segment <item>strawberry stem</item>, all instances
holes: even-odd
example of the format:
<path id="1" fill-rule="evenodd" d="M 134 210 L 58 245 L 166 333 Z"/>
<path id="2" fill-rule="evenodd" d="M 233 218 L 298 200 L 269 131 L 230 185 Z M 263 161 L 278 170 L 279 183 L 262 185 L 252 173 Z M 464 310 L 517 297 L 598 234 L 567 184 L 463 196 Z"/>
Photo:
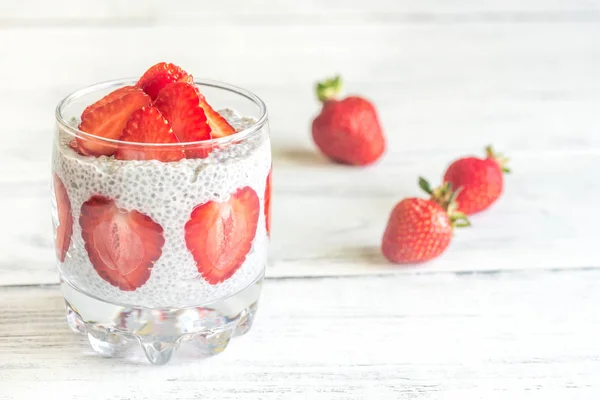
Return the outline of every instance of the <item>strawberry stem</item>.
<path id="1" fill-rule="evenodd" d="M 319 101 L 324 102 L 333 99 L 338 95 L 341 90 L 342 86 L 342 81 L 339 75 L 332 78 L 327 79 L 321 82 L 318 82 L 316 86 L 316 91 Z"/>
<path id="2" fill-rule="evenodd" d="M 495 153 L 491 145 L 489 145 L 485 147 L 485 149 L 487 158 L 496 161 L 504 173 L 511 173 L 510 169 L 507 165 L 509 158 L 505 157 L 500 153 Z"/>
<path id="3" fill-rule="evenodd" d="M 423 177 L 419 177 L 418 183 L 420 188 L 428 194 L 432 195 L 432 190 L 430 185 L 428 181 L 424 178 Z"/>
<path id="4" fill-rule="evenodd" d="M 458 228 L 471 226 L 471 224 L 466 214 L 465 214 L 461 212 L 455 212 L 449 216 L 453 227 L 458 227 Z"/>
<path id="5" fill-rule="evenodd" d="M 419 186 L 432 197 L 429 198 L 440 205 L 447 213 L 453 228 L 457 227 L 458 228 L 467 227 L 471 225 L 467 215 L 459 211 L 458 210 L 458 205 L 456 201 L 457 197 L 461 190 L 461 188 L 453 191 L 452 186 L 448 181 L 444 183 L 440 186 L 432 189 L 428 181 L 421 177 L 419 177 Z"/>

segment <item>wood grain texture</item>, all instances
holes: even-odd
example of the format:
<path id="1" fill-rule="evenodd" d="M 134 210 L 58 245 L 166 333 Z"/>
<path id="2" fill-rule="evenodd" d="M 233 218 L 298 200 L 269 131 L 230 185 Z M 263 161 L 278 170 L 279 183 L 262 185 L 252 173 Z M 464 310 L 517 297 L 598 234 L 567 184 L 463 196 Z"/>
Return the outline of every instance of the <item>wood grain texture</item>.
<path id="1" fill-rule="evenodd" d="M 597 316 L 600 278 L 596 205 L 600 192 L 595 173 L 600 166 L 600 121 L 596 115 L 600 100 L 600 6 L 591 0 L 461 0 L 457 1 L 337 0 L 177 1 L 146 0 L 118 1 L 64 0 L 59 3 L 39 0 L 0 1 L 0 112 L 6 134 L 0 135 L 0 255 L 0 400 L 44 399 L 341 399 L 597 399 L 600 395 L 600 320 Z M 159 59 L 179 63 L 198 76 L 228 81 L 257 92 L 269 105 L 275 155 L 273 241 L 268 276 L 294 279 L 268 279 L 255 329 L 218 357 L 201 361 L 174 359 L 175 363 L 158 369 L 131 361 L 102 359 L 91 354 L 84 340 L 69 332 L 64 321 L 61 296 L 55 286 L 27 287 L 56 281 L 49 215 L 49 152 L 55 104 L 70 91 L 98 81 L 137 75 Z M 427 265 L 408 268 L 390 267 L 378 252 L 379 242 L 389 210 L 401 197 L 417 195 L 416 178 L 420 174 L 436 181 L 449 161 L 463 153 L 476 153 L 489 142 L 510 155 L 515 173 L 507 179 L 505 196 L 490 212 L 473 218 L 474 229 L 459 231 L 446 255 Z M 390 146 L 381 164 L 364 170 L 331 165 L 315 152 L 309 136 L 309 123 L 319 108 L 311 89 L 314 81 L 337 71 L 345 76 L 348 92 L 363 94 L 376 101 Z M 314 278 L 319 276 L 388 275 L 343 278 Z"/>
<path id="2" fill-rule="evenodd" d="M 0 400 L 45 399 L 318 399 L 598 399 L 600 395 L 600 291 L 599 217 L 596 211 L 600 190 L 595 173 L 600 167 L 600 120 L 597 116 L 600 103 L 600 5 L 592 0 L 420 0 L 329 0 L 183 1 L 141 0 L 64 0 L 60 2 L 25 0 L 17 2 L 0 1 L 0 108 L 5 134 L 0 135 L 0 318 Z M 61 296 L 56 286 L 31 286 L 56 282 L 49 215 L 50 144 L 55 104 L 69 92 L 98 81 L 137 75 L 161 59 L 181 64 L 196 76 L 222 80 L 248 88 L 264 98 L 269 108 L 274 151 L 273 243 L 267 281 L 256 324 L 248 336 L 235 340 L 223 355 L 200 361 L 176 358 L 166 367 L 150 367 L 140 357 L 133 360 L 108 360 L 93 355 L 84 339 L 70 332 L 64 321 Z M 476 154 L 489 142 L 510 156 L 514 174 L 508 177 L 504 198 L 487 213 L 472 218 L 474 228 L 458 231 L 448 252 L 427 265 L 403 268 L 388 265 L 379 252 L 379 242 L 390 208 L 403 197 L 417 195 L 416 177 L 422 175 L 436 182 L 449 161 L 463 154 Z M 315 151 L 309 132 L 310 121 L 320 108 L 313 95 L 313 81 L 334 73 L 343 73 L 348 93 L 360 93 L 372 99 L 378 107 L 389 143 L 385 158 L 375 166 L 361 170 L 330 164 Z"/>
<path id="3" fill-rule="evenodd" d="M 379 166 L 362 170 L 350 170 L 342 166 L 334 166 L 315 156 L 307 155 L 308 160 L 275 157 L 277 168 L 274 175 L 273 228 L 270 265 L 267 271 L 267 276 L 316 276 L 397 273 L 426 273 L 438 271 L 490 271 L 512 269 L 567 269 L 600 265 L 600 254 L 596 248 L 600 235 L 596 227 L 600 225 L 594 199 L 600 197 L 600 188 L 595 182 L 593 171 L 597 168 L 600 152 L 566 152 L 537 156 L 521 154 L 512 161 L 514 174 L 508 176 L 503 198 L 486 213 L 472 217 L 473 228 L 457 230 L 452 245 L 443 256 L 427 264 L 410 267 L 390 266 L 379 252 L 380 241 L 390 210 L 401 197 L 419 195 L 415 176 L 422 175 L 438 180 L 449 155 L 422 159 L 417 156 L 398 162 L 389 156 Z M 15 184 L 9 192 L 13 195 L 0 199 L 0 207 L 9 207 L 18 199 L 20 205 L 36 211 L 27 220 L 15 213 L 6 216 L 5 222 L 14 228 L 1 246 L 4 259 L 0 266 L 4 278 L 1 284 L 52 283 L 57 282 L 57 275 L 52 265 L 53 245 L 46 237 L 49 226 L 39 223 L 47 218 L 46 185 L 40 185 L 37 193 L 28 193 Z M 557 188 L 556 176 L 572 176 L 578 179 L 564 179 Z"/>
<path id="4" fill-rule="evenodd" d="M 42 0 L 23 0 L 16 6 L 7 2 L 0 3 L 0 27 L 55 25 L 63 24 L 88 26 L 93 23 L 101 26 L 136 25 L 200 24 L 221 25 L 229 24 L 260 25 L 268 24 L 285 25 L 295 21 L 306 25 L 338 23 L 368 22 L 421 23 L 425 22 L 460 23 L 472 21 L 504 22 L 561 21 L 570 20 L 589 21 L 598 19 L 598 6 L 595 2 L 586 0 L 573 0 L 527 1 L 511 0 L 499 2 L 491 0 L 478 1 L 464 0 L 449 2 L 442 0 L 428 0 L 415 2 L 388 0 L 361 1 L 331 0 L 326 1 L 312 0 L 303 1 L 293 0 L 276 1 L 270 0 L 259 0 L 251 2 L 239 2 L 234 0 L 208 1 L 179 0 L 175 8 L 171 2 L 163 0 L 136 0 L 124 2 L 116 0 L 107 0 L 100 2 L 89 0 L 63 0 L 59 6 L 49 4 Z"/>
<path id="5" fill-rule="evenodd" d="M 508 178 L 506 196 L 490 213 L 474 218 L 476 229 L 460 232 L 446 257 L 418 270 L 491 270 L 511 268 L 576 268 L 598 265 L 595 205 L 595 172 L 600 151 L 600 120 L 596 117 L 600 94 L 600 54 L 597 50 L 600 25 L 576 21 L 558 22 L 543 20 L 513 24 L 467 23 L 365 24 L 323 24 L 306 29 L 300 22 L 281 26 L 192 26 L 155 28 L 148 26 L 33 26 L 0 29 L 0 57 L 11 62 L 0 63 L 0 76 L 5 77 L 0 102 L 8 135 L 0 136 L 0 185 L 2 218 L 11 229 L 0 230 L 0 285 L 57 282 L 53 264 L 48 195 L 52 112 L 57 101 L 70 91 L 90 83 L 125 75 L 137 75 L 157 59 L 174 60 L 199 75 L 224 80 L 252 89 L 267 101 L 270 111 L 275 158 L 274 237 L 270 276 L 332 275 L 395 272 L 379 256 L 378 243 L 389 210 L 403 195 L 417 195 L 415 181 L 420 173 L 435 181 L 452 158 L 477 152 L 489 142 L 512 157 L 515 174 Z M 384 161 L 376 167 L 360 170 L 329 164 L 316 153 L 309 136 L 309 123 L 319 108 L 311 89 L 314 81 L 335 71 L 343 71 L 349 92 L 362 93 L 377 103 L 390 145 Z M 543 2 L 507 3 L 506 10 L 548 10 L 585 9 L 589 2 Z M 220 42 L 206 41 L 198 52 L 189 50 L 195 38 L 220 37 Z M 471 10 L 495 9 L 495 3 L 470 4 Z M 381 2 L 368 9 L 378 12 L 397 2 Z M 317 1 L 306 12 L 324 12 Z M 430 12 L 445 9 L 439 3 L 430 3 Z M 27 76 L 30 82 L 25 85 L 14 76 Z M 39 18 L 53 19 L 54 15 L 40 12 Z M 350 1 L 346 7 L 364 7 Z M 110 7 L 105 2 L 93 7 Z"/>
<path id="6" fill-rule="evenodd" d="M 313 279 L 307 280 L 272 280 L 267 282 L 255 326 L 248 336 L 237 339 L 222 355 L 201 361 L 176 358 L 166 367 L 153 367 L 133 361 L 103 359 L 90 353 L 83 338 L 70 332 L 64 321 L 61 297 L 56 287 L 4 288 L 0 290 L 0 399 L 19 400 L 42 394 L 49 399 L 225 399 L 253 398 L 260 399 L 399 399 L 477 399 L 595 399 L 600 393 L 600 322 L 596 308 L 600 301 L 600 271 L 595 269 L 575 272 L 531 272 L 488 274 L 443 274 L 412 276 Z"/>

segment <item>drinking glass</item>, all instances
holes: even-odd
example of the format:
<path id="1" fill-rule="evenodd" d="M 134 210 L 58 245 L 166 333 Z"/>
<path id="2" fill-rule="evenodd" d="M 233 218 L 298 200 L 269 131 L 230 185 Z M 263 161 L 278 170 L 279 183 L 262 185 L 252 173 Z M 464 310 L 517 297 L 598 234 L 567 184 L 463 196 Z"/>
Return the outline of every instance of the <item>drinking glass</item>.
<path id="1" fill-rule="evenodd" d="M 267 110 L 263 101 L 251 92 L 228 84 L 200 79 L 194 83 L 211 105 L 223 115 L 237 131 L 232 135 L 200 142 L 168 144 L 122 142 L 97 136 L 78 130 L 79 118 L 85 108 L 116 89 L 136 83 L 131 79 L 98 84 L 76 91 L 65 98 L 57 105 L 52 167 L 52 211 L 58 270 L 66 307 L 67 321 L 73 331 L 86 335 L 92 348 L 103 356 L 127 356 L 141 349 L 152 364 L 166 364 L 176 348 L 198 357 L 216 354 L 224 350 L 231 338 L 248 332 L 254 320 L 266 266 L 270 224 L 271 156 Z M 137 159 L 118 159 L 111 154 L 120 152 L 141 156 Z M 86 155 L 89 148 L 104 150 L 100 156 Z"/>

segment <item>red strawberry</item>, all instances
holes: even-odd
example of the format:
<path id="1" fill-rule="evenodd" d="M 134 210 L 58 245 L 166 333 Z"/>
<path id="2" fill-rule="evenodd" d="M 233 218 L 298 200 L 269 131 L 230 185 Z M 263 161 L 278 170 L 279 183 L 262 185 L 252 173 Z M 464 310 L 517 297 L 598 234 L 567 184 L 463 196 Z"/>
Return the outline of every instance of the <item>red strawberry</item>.
<path id="1" fill-rule="evenodd" d="M 407 198 L 399 202 L 392 211 L 382 241 L 382 252 L 389 261 L 396 263 L 416 263 L 430 260 L 440 255 L 449 245 L 452 237 L 453 227 L 469 226 L 469 222 L 465 215 L 456 211 L 455 197 L 457 192 L 452 192 L 449 185 L 445 185 L 432 191 L 429 185 L 424 179 L 420 178 L 419 182 L 422 188 L 431 195 L 431 199 Z"/>
<path id="2" fill-rule="evenodd" d="M 169 85 L 162 90 L 153 104 L 169 122 L 175 134 L 181 142 L 193 142 L 211 139 L 210 131 L 204 111 L 199 104 L 199 95 L 197 90 L 192 84 L 181 82 L 176 82 Z"/>
<path id="3" fill-rule="evenodd" d="M 271 201 L 272 187 L 271 189 L 272 181 L 272 168 L 271 168 L 267 177 L 265 193 L 265 217 L 267 234 L 270 236 L 271 224 Z"/>
<path id="4" fill-rule="evenodd" d="M 316 145 L 326 156 L 337 162 L 354 165 L 368 165 L 378 160 L 385 150 L 385 140 L 375 108 L 372 103 L 363 98 L 354 96 L 340 100 L 334 99 L 342 87 L 340 76 L 317 84 L 317 93 L 319 100 L 323 102 L 322 112 L 314 120 L 312 126 L 312 135 Z"/>
<path id="5" fill-rule="evenodd" d="M 152 98 L 152 100 L 156 99 L 162 89 L 171 83 L 176 82 L 182 82 L 193 83 L 193 77 L 176 65 L 169 63 L 161 62 L 151 67 L 145 72 L 137 83 L 136 86 L 140 88 Z"/>
<path id="6" fill-rule="evenodd" d="M 155 107 L 149 106 L 133 112 L 119 140 L 127 142 L 158 144 L 162 144 L 179 143 L 168 122 Z M 177 161 L 185 157 L 181 148 L 177 148 L 154 146 L 141 146 L 132 144 L 131 146 L 123 145 L 116 151 L 115 158 L 122 160 L 156 160 L 164 162 Z"/>
<path id="7" fill-rule="evenodd" d="M 225 202 L 210 201 L 195 207 L 185 227 L 185 238 L 187 246 L 197 264 L 198 271 L 209 284 L 217 284 L 223 282 L 232 276 L 241 266 L 251 248 L 257 227 L 260 208 L 259 199 L 255 191 L 248 186 L 238 190 Z"/>
<path id="8" fill-rule="evenodd" d="M 499 198 L 503 190 L 503 172 L 511 172 L 506 166 L 508 159 L 494 153 L 490 145 L 486 149 L 487 157 L 484 159 L 473 157 L 462 158 L 452 163 L 448 168 L 444 176 L 444 182 L 450 183 L 454 189 L 460 190 L 457 199 L 458 209 L 468 215 L 474 214 L 487 208 Z"/>
<path id="9" fill-rule="evenodd" d="M 161 256 L 164 243 L 163 228 L 148 216 L 135 210 L 129 211 L 117 207 L 114 201 L 104 196 L 94 195 L 81 206 L 81 215 L 79 221 L 82 231 L 82 235 L 89 258 L 94 268 L 101 278 L 124 291 L 133 291 L 140 287 L 149 279 L 153 265 Z"/>
<path id="10" fill-rule="evenodd" d="M 70 244 L 73 227 L 73 219 L 70 201 L 65 187 L 58 175 L 54 174 L 53 181 L 54 185 L 53 186 L 57 205 L 58 223 L 56 230 L 55 246 L 57 257 L 60 262 L 64 262 L 66 254 Z"/>
<path id="11" fill-rule="evenodd" d="M 208 124 L 204 110 L 199 106 L 199 94 L 196 88 L 191 84 L 183 82 L 176 82 L 170 84 L 160 91 L 154 105 L 170 123 L 174 133 L 181 142 L 194 142 L 207 140 L 211 140 L 211 129 Z M 185 151 L 187 158 L 206 157 L 211 149 L 203 148 L 192 149 Z"/>
<path id="12" fill-rule="evenodd" d="M 76 138 L 75 138 L 71 140 L 68 145 L 72 150 L 81 155 L 87 155 L 83 153 L 82 149 L 79 148 L 78 142 Z"/>
<path id="13" fill-rule="evenodd" d="M 85 132 L 108 139 L 118 139 L 121 135 L 124 128 L 132 113 L 137 110 L 150 104 L 151 100 L 142 90 L 132 87 L 124 87 L 113 92 L 86 108 L 82 114 L 79 129 Z M 77 139 L 78 147 L 82 154 L 97 156 L 104 155 L 111 155 L 116 151 L 116 146 L 97 139 L 90 138 L 78 137 Z"/>
<path id="14" fill-rule="evenodd" d="M 117 99 L 125 96 L 131 93 L 139 93 L 139 89 L 134 86 L 125 86 L 110 93 L 94 103 L 90 105 L 84 110 L 82 114 L 85 114 L 91 112 L 97 108 L 98 108 L 116 100 Z"/>
<path id="15" fill-rule="evenodd" d="M 212 138 L 218 138 L 228 136 L 236 133 L 235 129 L 217 112 L 207 103 L 205 97 L 200 93 L 199 100 L 199 104 L 203 109 L 207 118 L 208 123 L 211 129 L 211 134 Z"/>

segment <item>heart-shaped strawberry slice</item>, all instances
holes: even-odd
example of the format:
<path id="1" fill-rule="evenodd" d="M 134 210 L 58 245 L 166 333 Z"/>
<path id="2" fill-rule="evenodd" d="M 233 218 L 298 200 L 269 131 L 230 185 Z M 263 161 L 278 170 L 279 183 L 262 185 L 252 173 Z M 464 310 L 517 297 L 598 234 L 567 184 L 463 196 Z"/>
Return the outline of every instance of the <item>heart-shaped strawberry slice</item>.
<path id="1" fill-rule="evenodd" d="M 255 191 L 249 187 L 245 187 L 238 190 L 225 202 L 210 201 L 195 207 L 185 227 L 185 236 L 186 244 L 196 262 L 198 271 L 207 282 L 214 285 L 223 282 L 229 278 L 240 268 L 252 246 L 256 232 L 260 210 L 259 199 Z"/>
<path id="2" fill-rule="evenodd" d="M 53 186 L 57 205 L 58 225 L 56 228 L 55 247 L 57 257 L 60 262 L 64 262 L 66 254 L 70 244 L 73 228 L 73 219 L 70 201 L 65 187 L 60 178 L 54 173 Z"/>
<path id="3" fill-rule="evenodd" d="M 195 142 L 211 140 L 211 129 L 207 122 L 207 118 L 203 109 L 199 104 L 200 100 L 198 91 L 192 84 L 181 82 L 174 82 L 162 89 L 154 103 L 154 105 L 169 122 L 175 135 L 180 142 Z M 192 149 L 188 147 L 185 151 L 186 158 L 204 158 L 209 154 L 211 149 L 206 147 L 198 146 Z"/>
<path id="4" fill-rule="evenodd" d="M 208 124 L 211 129 L 211 138 L 219 138 L 231 135 L 237 132 L 235 130 L 227 121 L 224 117 L 223 117 L 208 104 L 204 95 L 199 94 L 199 106 L 203 109 L 207 119 Z"/>
<path id="5" fill-rule="evenodd" d="M 90 134 L 108 139 L 119 139 L 131 115 L 137 110 L 150 104 L 151 98 L 140 89 L 131 86 L 127 86 L 119 89 L 109 94 L 95 103 L 87 107 L 82 114 L 79 129 Z M 115 153 L 116 145 L 99 139 L 91 138 L 82 136 L 77 138 L 77 146 L 80 153 L 85 155 L 98 156 L 104 155 L 109 156 Z"/>
<path id="6" fill-rule="evenodd" d="M 119 208 L 113 200 L 103 196 L 95 195 L 85 202 L 81 208 L 81 215 L 79 220 L 82 231 L 82 235 L 89 258 L 98 275 L 108 282 L 124 291 L 133 291 L 140 287 L 149 279 L 153 265 L 161 256 L 164 243 L 163 228 L 148 216 L 136 210 L 129 211 Z"/>
<path id="7" fill-rule="evenodd" d="M 164 162 L 178 161 L 185 157 L 182 148 L 178 146 L 160 146 L 160 144 L 175 144 L 180 142 L 173 132 L 169 123 L 155 107 L 149 106 L 140 109 L 134 112 L 129 119 L 119 139 L 124 142 L 134 142 L 139 144 L 126 145 L 121 143 L 115 153 L 115 158 L 121 160 L 156 160 Z M 138 143 L 149 143 L 147 147 Z"/>
<path id="8" fill-rule="evenodd" d="M 155 100 L 162 89 L 171 83 L 176 82 L 184 82 L 193 83 L 193 77 L 176 65 L 169 63 L 161 62 L 154 65 L 145 72 L 135 86 L 140 88 L 152 98 L 152 100 Z"/>
<path id="9" fill-rule="evenodd" d="M 266 182 L 265 197 L 265 217 L 267 234 L 270 236 L 271 224 L 271 202 L 272 186 L 271 188 L 272 182 L 272 166 L 268 174 Z"/>

